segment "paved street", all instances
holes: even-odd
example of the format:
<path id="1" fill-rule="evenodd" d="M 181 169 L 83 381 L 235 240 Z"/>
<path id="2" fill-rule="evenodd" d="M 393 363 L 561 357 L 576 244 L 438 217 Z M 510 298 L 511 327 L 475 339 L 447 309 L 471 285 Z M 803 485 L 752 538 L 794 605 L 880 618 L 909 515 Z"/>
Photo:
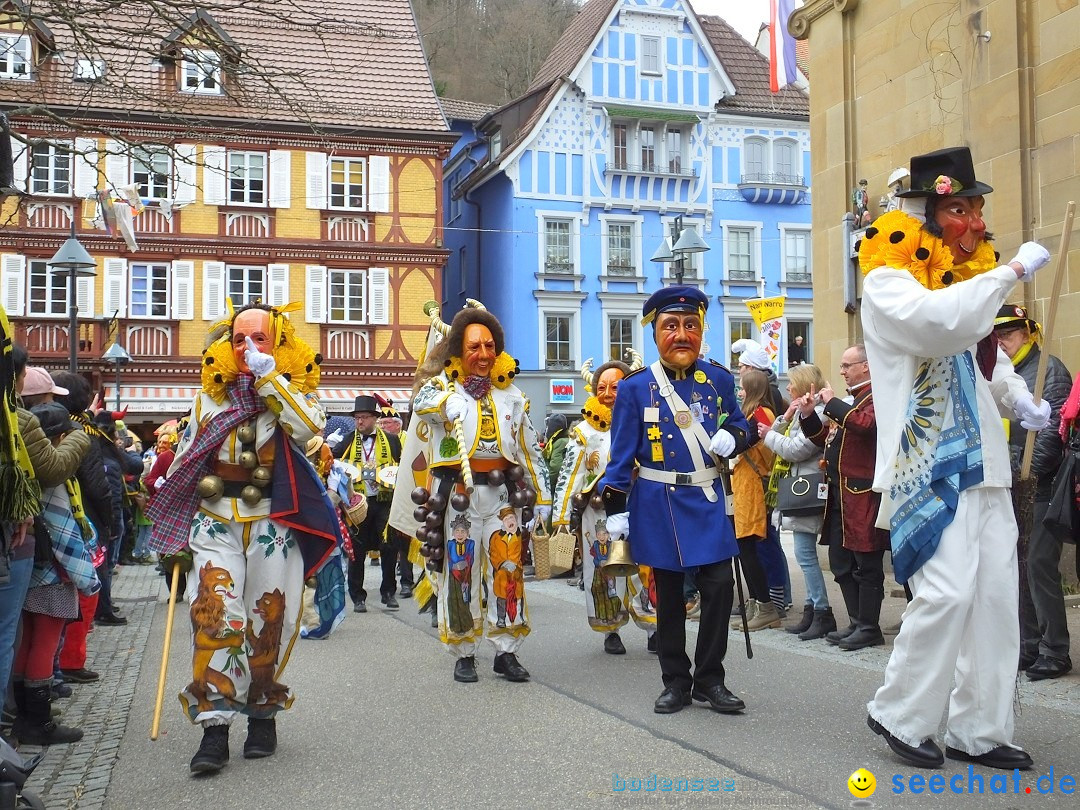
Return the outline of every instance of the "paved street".
<path id="1" fill-rule="evenodd" d="M 165 615 L 164 581 L 149 567 L 125 567 L 116 583 L 120 603 L 133 621 L 128 629 L 102 628 L 92 634 L 92 666 L 105 674 L 101 685 L 76 686 L 75 698 L 65 702 L 65 720 L 86 727 L 87 737 L 78 745 L 54 748 L 38 772 L 35 786 L 53 808 L 247 808 L 264 804 L 285 808 L 622 806 L 648 800 L 676 806 L 719 802 L 738 807 L 848 807 L 853 802 L 845 781 L 860 766 L 873 772 L 878 782 L 873 806 L 1019 806 L 1024 802 L 1067 802 L 1069 797 L 1037 795 L 1036 777 L 1047 774 L 1080 776 L 1080 676 L 1018 686 L 1017 740 L 1034 756 L 1037 769 L 1021 777 L 1018 797 L 1010 773 L 1006 796 L 893 795 L 893 777 L 912 775 L 865 726 L 865 703 L 879 684 L 888 649 L 848 653 L 775 630 L 754 633 L 754 659 L 747 661 L 741 635 L 731 633 L 728 683 L 749 705 L 744 716 L 720 716 L 699 705 L 672 716 L 654 715 L 651 704 L 660 690 L 658 663 L 644 648 L 644 635 L 631 626 L 622 633 L 629 651 L 623 658 L 603 655 L 600 636 L 586 629 L 579 591 L 558 580 L 528 584 L 533 631 L 520 656 L 534 676 L 530 684 L 510 684 L 491 674 L 491 648 L 481 649 L 478 685 L 455 684 L 451 679 L 452 664 L 410 599 L 399 613 L 351 614 L 330 640 L 298 642 L 285 677 L 299 697 L 279 723 L 281 745 L 271 760 L 243 760 L 244 725 L 233 728 L 231 765 L 215 777 L 193 779 L 186 768 L 201 734 L 182 717 L 175 694 L 187 680 L 186 617 L 178 613 L 161 738 L 153 743 L 148 738 Z M 652 777 L 703 781 L 701 793 L 629 792 L 629 788 Z M 883 625 L 898 618 L 903 599 L 889 598 Z M 968 769 L 948 760 L 941 774 L 967 777 Z M 1074 638 L 1080 637 L 1080 610 L 1071 608 Z M 992 771 L 977 768 L 990 792 Z"/>

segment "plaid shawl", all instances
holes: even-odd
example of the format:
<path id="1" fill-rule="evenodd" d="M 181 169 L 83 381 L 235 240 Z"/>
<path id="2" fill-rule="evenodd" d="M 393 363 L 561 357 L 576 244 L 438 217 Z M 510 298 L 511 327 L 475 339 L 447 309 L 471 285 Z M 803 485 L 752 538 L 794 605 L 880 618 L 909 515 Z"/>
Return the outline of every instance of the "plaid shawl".
<path id="1" fill-rule="evenodd" d="M 66 580 L 71 581 L 82 594 L 89 596 L 97 592 L 101 586 L 92 562 L 89 548 L 83 538 L 82 532 L 71 511 L 67 488 L 62 485 L 45 489 L 43 496 L 43 517 L 49 532 L 53 555 L 53 563 L 45 565 L 35 564 L 30 587 L 62 583 Z"/>
<path id="2" fill-rule="evenodd" d="M 200 427 L 190 447 L 183 454 L 183 462 L 156 492 L 147 510 L 147 515 L 154 523 L 148 546 L 150 550 L 165 555 L 174 554 L 187 546 L 192 521 L 201 500 L 196 489 L 198 481 L 208 473 L 222 445 L 234 429 L 266 408 L 254 387 L 254 377 L 250 374 L 239 374 L 235 383 L 228 385 L 230 408 Z"/>

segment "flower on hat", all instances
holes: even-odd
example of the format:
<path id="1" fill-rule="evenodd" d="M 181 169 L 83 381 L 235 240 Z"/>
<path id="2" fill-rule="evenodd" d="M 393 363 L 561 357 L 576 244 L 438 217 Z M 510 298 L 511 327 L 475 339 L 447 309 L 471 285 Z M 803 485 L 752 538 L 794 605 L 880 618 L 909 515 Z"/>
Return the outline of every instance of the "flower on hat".
<path id="1" fill-rule="evenodd" d="M 963 187 L 961 183 L 953 178 L 946 175 L 939 175 L 934 182 L 933 187 L 933 191 L 939 195 L 946 196 L 961 191 Z"/>

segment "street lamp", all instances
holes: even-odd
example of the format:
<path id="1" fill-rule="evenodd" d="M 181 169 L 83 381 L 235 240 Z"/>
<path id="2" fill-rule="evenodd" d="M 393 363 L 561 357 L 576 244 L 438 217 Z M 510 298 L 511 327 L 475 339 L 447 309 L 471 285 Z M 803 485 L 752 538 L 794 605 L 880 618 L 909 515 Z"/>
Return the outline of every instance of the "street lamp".
<path id="1" fill-rule="evenodd" d="M 121 376 L 121 366 L 132 359 L 128 353 L 118 342 L 114 342 L 103 355 L 102 359 L 106 361 L 115 363 L 116 379 L 116 401 L 115 410 L 119 412 L 121 409 L 121 398 L 120 394 Z"/>
<path id="2" fill-rule="evenodd" d="M 69 302 L 69 371 L 76 374 L 78 339 L 78 310 L 76 290 L 78 276 L 95 276 L 96 262 L 83 246 L 75 237 L 75 221 L 73 216 L 70 236 L 51 259 L 46 263 L 52 272 L 59 274 L 64 272 L 68 272 Z"/>
<path id="3" fill-rule="evenodd" d="M 691 227 L 683 228 L 683 219 L 680 215 L 675 217 L 670 226 L 670 241 L 666 236 L 651 258 L 652 261 L 664 263 L 674 262 L 674 269 L 672 274 L 676 285 L 681 285 L 685 271 L 684 262 L 686 254 L 698 253 L 710 250 L 709 246 L 700 236 L 695 228 Z"/>

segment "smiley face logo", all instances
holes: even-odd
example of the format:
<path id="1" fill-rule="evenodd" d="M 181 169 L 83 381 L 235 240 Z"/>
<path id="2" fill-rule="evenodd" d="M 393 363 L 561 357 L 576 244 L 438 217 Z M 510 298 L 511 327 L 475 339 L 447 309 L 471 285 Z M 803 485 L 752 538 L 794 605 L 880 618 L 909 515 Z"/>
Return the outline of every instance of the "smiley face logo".
<path id="1" fill-rule="evenodd" d="M 848 788 L 851 794 L 857 798 L 868 798 L 873 795 L 876 789 L 876 780 L 873 774 L 865 768 L 860 768 L 849 776 L 848 783 Z"/>

